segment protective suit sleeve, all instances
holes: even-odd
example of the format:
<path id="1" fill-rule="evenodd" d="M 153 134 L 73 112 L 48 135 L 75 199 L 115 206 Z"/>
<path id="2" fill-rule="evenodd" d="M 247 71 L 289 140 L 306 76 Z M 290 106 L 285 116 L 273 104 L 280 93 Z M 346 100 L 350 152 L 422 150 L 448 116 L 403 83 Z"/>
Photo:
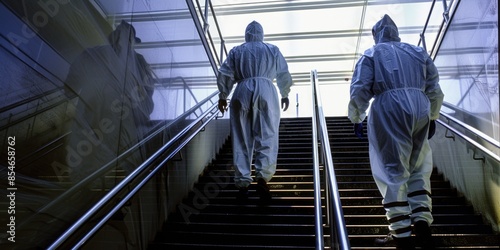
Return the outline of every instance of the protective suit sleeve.
<path id="1" fill-rule="evenodd" d="M 292 78 L 290 73 L 289 72 L 287 63 L 284 57 L 278 49 L 277 71 L 277 75 L 276 79 L 278 88 L 279 88 L 280 94 L 282 98 L 287 98 L 290 91 L 290 89 L 293 84 Z"/>
<path id="2" fill-rule="evenodd" d="M 219 99 L 227 99 L 228 96 L 231 92 L 235 82 L 233 78 L 229 76 L 225 75 L 221 72 L 219 72 L 219 74 L 217 78 L 217 83 L 219 91 Z"/>
<path id="3" fill-rule="evenodd" d="M 234 77 L 234 70 L 232 66 L 233 64 L 233 56 L 234 52 L 235 51 L 231 50 L 227 58 L 221 66 L 219 70 L 219 73 L 217 77 L 217 85 L 220 93 L 219 94 L 219 99 L 227 99 L 227 96 L 229 96 L 236 81 Z"/>
<path id="4" fill-rule="evenodd" d="M 350 89 L 350 101 L 348 105 L 348 117 L 352 123 L 361 123 L 366 117 L 366 111 L 369 107 L 370 101 L 373 97 L 372 86 L 374 79 L 373 62 L 372 58 L 366 56 L 362 56 L 356 65 L 351 84 Z"/>
<path id="5" fill-rule="evenodd" d="M 440 87 L 439 82 L 439 77 L 437 69 L 434 63 L 430 57 L 428 57 L 426 63 L 426 85 L 425 92 L 428 97 L 430 101 L 431 106 L 431 110 L 430 119 L 435 120 L 439 118 L 439 112 L 443 103 L 444 95 Z"/>

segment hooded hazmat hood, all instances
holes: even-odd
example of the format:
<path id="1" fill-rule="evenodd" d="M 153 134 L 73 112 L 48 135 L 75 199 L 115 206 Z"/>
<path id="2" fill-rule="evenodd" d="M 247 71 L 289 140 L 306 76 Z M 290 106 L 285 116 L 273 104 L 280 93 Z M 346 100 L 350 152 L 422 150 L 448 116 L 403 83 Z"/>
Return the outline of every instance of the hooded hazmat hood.
<path id="1" fill-rule="evenodd" d="M 386 14 L 385 14 L 381 20 L 380 20 L 373 26 L 372 31 L 373 36 L 376 44 L 384 42 L 400 42 L 399 34 L 398 29 L 396 25 L 392 19 Z"/>
<path id="2" fill-rule="evenodd" d="M 248 42 L 263 42 L 264 36 L 263 28 L 262 27 L 258 22 L 254 21 L 252 21 L 247 27 L 245 31 L 245 41 Z"/>

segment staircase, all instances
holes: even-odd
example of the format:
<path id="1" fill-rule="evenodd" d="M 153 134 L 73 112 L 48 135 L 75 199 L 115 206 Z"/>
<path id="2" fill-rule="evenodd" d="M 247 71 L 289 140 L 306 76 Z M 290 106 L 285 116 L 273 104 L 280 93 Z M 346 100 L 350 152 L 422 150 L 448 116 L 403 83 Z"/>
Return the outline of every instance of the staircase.
<path id="1" fill-rule="evenodd" d="M 238 203 L 235 198 L 237 191 L 232 183 L 232 152 L 230 140 L 226 143 L 215 161 L 208 166 L 191 193 L 177 208 L 176 212 L 170 215 L 162 231 L 150 245 L 150 249 L 261 249 L 265 248 L 282 249 L 314 249 L 314 224 L 312 166 L 312 142 L 311 119 L 283 119 L 280 128 L 280 145 L 277 171 L 274 177 L 268 184 L 271 188 L 272 200 L 267 204 L 262 205 L 254 189 L 250 188 L 250 198 L 246 201 Z"/>
<path id="2" fill-rule="evenodd" d="M 148 249 L 262 249 L 266 248 L 279 249 L 315 249 L 312 168 L 312 135 L 310 118 L 281 119 L 280 130 L 280 146 L 276 176 L 268 183 L 273 197 L 267 205 L 261 203 L 254 190 L 250 190 L 249 200 L 239 203 L 235 199 L 237 191 L 232 184 L 233 171 L 231 168 L 232 162 L 231 144 L 229 140 L 217 157 L 207 168 L 192 191 L 169 217 L 162 230 L 150 244 Z M 368 155 L 368 142 L 355 137 L 352 132 L 352 124 L 344 117 L 327 118 L 332 151 L 342 204 L 352 249 L 395 249 L 394 245 L 383 247 L 373 247 L 374 238 L 386 236 L 388 230 L 380 195 L 371 176 Z M 472 207 L 434 171 L 432 181 L 435 223 L 432 228 L 439 249 L 469 248 L 499 249 L 499 239 L 474 211 Z M 325 233 L 330 231 L 325 228 Z"/>

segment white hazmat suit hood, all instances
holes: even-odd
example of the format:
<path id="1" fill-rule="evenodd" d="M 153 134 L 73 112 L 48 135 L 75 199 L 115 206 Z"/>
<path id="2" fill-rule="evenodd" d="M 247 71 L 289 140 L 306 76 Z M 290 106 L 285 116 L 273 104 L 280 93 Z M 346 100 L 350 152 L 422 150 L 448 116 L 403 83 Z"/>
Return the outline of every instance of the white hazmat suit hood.
<path id="1" fill-rule="evenodd" d="M 376 23 L 372 29 L 372 34 L 374 38 L 376 44 L 384 42 L 389 42 L 393 41 L 396 42 L 400 42 L 399 34 L 398 29 L 396 25 L 393 21 L 388 15 L 384 15 L 384 16 L 381 20 Z"/>
<path id="2" fill-rule="evenodd" d="M 264 38 L 264 35 L 263 28 L 258 22 L 254 21 L 252 21 L 247 27 L 245 31 L 245 41 L 248 42 L 263 42 Z"/>

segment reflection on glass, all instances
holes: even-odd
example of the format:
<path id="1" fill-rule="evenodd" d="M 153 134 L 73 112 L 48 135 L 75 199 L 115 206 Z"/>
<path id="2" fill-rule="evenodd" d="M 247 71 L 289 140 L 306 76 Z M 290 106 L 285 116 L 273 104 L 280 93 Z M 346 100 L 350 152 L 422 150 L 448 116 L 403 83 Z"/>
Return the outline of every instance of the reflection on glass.
<path id="1" fill-rule="evenodd" d="M 142 1 L 119 2 L 115 1 L 30 1 L 2 0 L 0 4 L 0 18 L 6 22 L 0 28 L 0 74 L 0 126 L 1 148 L 5 150 L 8 136 L 16 137 L 16 187 L 15 246 L 21 249 L 45 248 L 120 181 L 186 125 L 191 117 L 182 115 L 215 91 L 215 75 L 184 0 L 154 1 L 147 4 Z M 140 244 L 137 240 L 143 232 L 137 228 L 152 226 L 160 220 L 147 224 L 132 217 L 146 209 L 126 205 L 112 220 L 118 227 L 114 229 L 117 235 L 126 235 L 126 245 L 136 247 Z M 167 207 L 160 199 L 146 204 L 137 201 L 134 206 L 145 206 L 161 215 Z M 0 231 L 0 249 L 11 249 L 14 243 L 8 239 L 6 231 Z M 6 151 L 1 151 L 0 178 L 7 180 Z M 7 196 L 6 182 L 2 181 L 0 191 L 2 198 Z M 9 217 L 0 215 L 0 225 L 9 224 Z M 161 192 L 163 187 L 160 180 L 151 184 Z M 195 110 L 199 114 L 207 109 L 206 105 Z M 182 120 L 174 124 L 175 119 Z"/>
<path id="2" fill-rule="evenodd" d="M 498 13 L 495 7 L 497 5 L 496 1 L 491 1 L 487 4 L 471 1 L 462 1 L 459 5 L 455 13 L 435 59 L 436 63 L 440 72 L 441 85 L 445 94 L 444 112 L 485 134 L 494 140 L 500 142 L 499 122 L 500 118 L 499 108 L 498 63 Z M 494 151 L 499 149 L 493 149 L 486 143 L 485 145 Z M 478 139 L 473 134 L 469 136 Z"/>
<path id="3" fill-rule="evenodd" d="M 65 147 L 64 163 L 67 165 L 70 178 L 73 183 L 77 183 L 103 166 L 107 166 L 112 162 L 119 168 L 114 171 L 124 171 L 124 175 L 128 174 L 145 159 L 146 153 L 140 150 L 135 150 L 124 158 L 116 161 L 115 159 L 143 139 L 150 126 L 150 115 L 154 106 L 152 98 L 154 87 L 155 76 L 143 56 L 134 50 L 134 44 L 141 41 L 136 36 L 135 28 L 123 20 L 109 36 L 109 45 L 105 45 L 87 49 L 72 64 L 66 82 L 67 89 L 76 94 L 78 98 L 75 110 L 75 117 L 71 125 L 69 138 Z M 115 184 L 116 179 L 106 178 L 107 184 L 95 183 L 96 186 L 110 188 Z"/>

